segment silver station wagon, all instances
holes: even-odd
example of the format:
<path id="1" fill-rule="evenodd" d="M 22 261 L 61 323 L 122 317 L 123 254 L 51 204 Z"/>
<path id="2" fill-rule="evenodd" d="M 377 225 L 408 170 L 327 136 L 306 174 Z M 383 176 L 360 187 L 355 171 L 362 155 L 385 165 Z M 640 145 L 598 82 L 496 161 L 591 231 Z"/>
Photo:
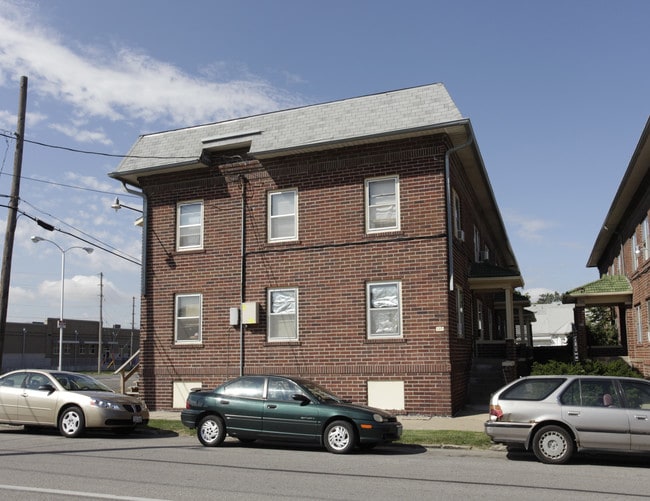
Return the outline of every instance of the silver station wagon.
<path id="1" fill-rule="evenodd" d="M 616 452 L 650 452 L 650 382 L 642 379 L 620 377 L 559 375 L 555 376 L 532 376 L 519 379 L 505 386 L 491 396 L 489 411 L 489 419 L 485 424 L 485 432 L 496 443 L 521 446 L 532 451 L 541 462 L 552 464 L 563 464 L 570 460 L 575 451 L 586 450 L 596 450 Z"/>

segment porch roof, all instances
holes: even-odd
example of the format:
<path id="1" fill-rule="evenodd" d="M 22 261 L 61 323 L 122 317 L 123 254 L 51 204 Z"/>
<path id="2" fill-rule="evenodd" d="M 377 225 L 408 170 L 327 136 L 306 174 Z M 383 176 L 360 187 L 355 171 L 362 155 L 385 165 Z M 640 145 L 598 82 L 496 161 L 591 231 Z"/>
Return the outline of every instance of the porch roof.
<path id="1" fill-rule="evenodd" d="M 566 292 L 563 297 L 563 303 L 567 304 L 572 303 L 577 303 L 585 305 L 612 304 L 617 304 L 622 303 L 631 304 L 632 296 L 632 288 L 628 278 L 624 275 L 603 275 L 600 279 L 578 287 Z"/>
<path id="2" fill-rule="evenodd" d="M 514 288 L 523 286 L 524 282 L 519 272 L 508 268 L 498 266 L 485 262 L 473 263 L 469 271 L 468 281 L 472 290 L 501 290 L 505 288 Z"/>

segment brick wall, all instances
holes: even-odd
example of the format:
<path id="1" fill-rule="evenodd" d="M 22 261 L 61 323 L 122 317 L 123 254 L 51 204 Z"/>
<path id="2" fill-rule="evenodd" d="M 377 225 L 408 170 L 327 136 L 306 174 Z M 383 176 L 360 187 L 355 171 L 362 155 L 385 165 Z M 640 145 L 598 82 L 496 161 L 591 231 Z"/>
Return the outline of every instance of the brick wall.
<path id="1" fill-rule="evenodd" d="M 299 374 L 323 383 L 342 395 L 358 402 L 366 402 L 368 380 L 404 381 L 407 412 L 450 415 L 463 405 L 471 352 L 471 295 L 466 291 L 467 337 L 460 339 L 455 334 L 455 304 L 450 304 L 447 280 L 444 161 L 445 139 L 430 137 L 226 165 L 140 180 L 148 199 L 147 293 L 142 302 L 142 393 L 153 410 L 172 407 L 172 381 L 199 380 L 209 388 L 240 372 L 240 329 L 229 325 L 229 308 L 240 305 L 240 259 L 243 174 L 246 179 L 246 301 L 257 301 L 261 307 L 260 323 L 245 329 L 245 373 L 274 373 Z M 377 341 L 366 339 L 366 285 L 367 281 L 401 280 L 403 338 Z M 399 174 L 401 231 L 369 235 L 365 233 L 364 204 L 364 179 Z M 266 295 L 268 287 L 295 287 L 299 289 L 299 340 L 284 344 L 266 341 Z M 299 195 L 299 242 L 267 244 L 267 191 L 297 187 Z M 202 343 L 198 345 L 174 345 L 174 297 L 180 293 L 203 293 Z M 175 250 L 176 203 L 199 199 L 204 201 L 204 249 L 182 253 Z"/>

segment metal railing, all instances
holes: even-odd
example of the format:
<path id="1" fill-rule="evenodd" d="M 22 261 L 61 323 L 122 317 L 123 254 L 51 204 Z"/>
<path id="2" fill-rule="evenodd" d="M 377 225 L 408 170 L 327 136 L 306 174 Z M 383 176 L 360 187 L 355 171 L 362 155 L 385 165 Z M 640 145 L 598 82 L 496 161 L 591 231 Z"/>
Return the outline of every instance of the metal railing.
<path id="1" fill-rule="evenodd" d="M 120 374 L 120 393 L 126 393 L 126 383 L 137 371 L 139 367 L 139 361 L 132 365 L 133 360 L 139 357 L 140 350 L 138 350 L 116 370 L 115 369 L 114 374 Z"/>

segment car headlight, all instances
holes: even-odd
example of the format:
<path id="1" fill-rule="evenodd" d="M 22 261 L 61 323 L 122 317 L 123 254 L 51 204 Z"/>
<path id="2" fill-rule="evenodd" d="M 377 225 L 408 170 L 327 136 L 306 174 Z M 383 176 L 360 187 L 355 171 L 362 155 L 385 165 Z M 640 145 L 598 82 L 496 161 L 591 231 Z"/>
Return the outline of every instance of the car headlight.
<path id="1" fill-rule="evenodd" d="M 380 423 L 384 421 L 384 417 L 382 415 L 375 413 L 374 415 L 373 413 L 373 418 L 375 421 Z"/>
<path id="2" fill-rule="evenodd" d="M 120 410 L 120 408 L 119 404 L 105 400 L 94 398 L 95 399 L 91 399 L 90 404 L 92 406 L 101 408 L 105 409 L 116 410 Z"/>

